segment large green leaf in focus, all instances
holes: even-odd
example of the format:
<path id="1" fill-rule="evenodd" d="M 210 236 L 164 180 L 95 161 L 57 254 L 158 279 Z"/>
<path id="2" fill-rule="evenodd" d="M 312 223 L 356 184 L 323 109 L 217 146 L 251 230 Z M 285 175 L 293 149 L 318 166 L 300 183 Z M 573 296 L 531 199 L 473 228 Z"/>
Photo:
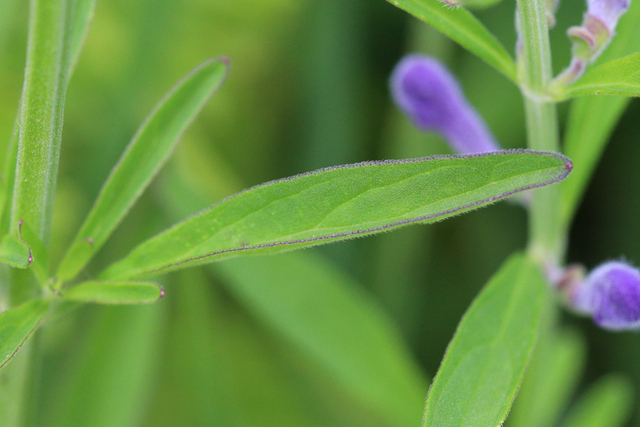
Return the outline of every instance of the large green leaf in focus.
<path id="1" fill-rule="evenodd" d="M 640 53 L 635 53 L 624 57 L 610 61 L 603 64 L 588 72 L 575 83 L 564 90 L 559 95 L 559 99 L 565 99 L 577 96 L 586 95 L 616 95 L 632 97 L 640 97 Z"/>
<path id="2" fill-rule="evenodd" d="M 568 414 L 562 427 L 621 427 L 626 425 L 633 408 L 633 388 L 631 383 L 627 378 L 616 375 L 610 375 L 600 379 L 588 389 Z"/>
<path id="3" fill-rule="evenodd" d="M 540 331 L 541 321 L 549 295 L 544 276 L 538 266 L 523 255 L 518 254 L 509 259 L 478 296 L 462 319 L 445 355 L 428 395 L 424 415 L 424 426 L 502 426 L 519 388 Z"/>
<path id="4" fill-rule="evenodd" d="M 392 4 L 406 11 L 421 20 L 427 23 L 446 35 L 465 48 L 485 61 L 514 82 L 517 81 L 515 62 L 502 45 L 472 13 L 462 8 L 451 8 L 447 7 L 437 0 L 387 0 Z"/>
<path id="5" fill-rule="evenodd" d="M 359 291 L 356 284 L 329 263 L 310 253 L 290 253 L 277 257 L 238 258 L 214 265 L 224 278 L 229 289 L 265 323 L 295 343 L 316 360 L 353 396 L 368 407 L 371 414 L 377 414 L 390 425 L 414 425 L 418 423 L 428 383 L 409 355 L 409 351 L 398 338 L 398 332 L 370 297 Z"/>
<path id="6" fill-rule="evenodd" d="M 441 156 L 418 159 L 371 162 L 328 168 L 260 185 L 235 195 L 188 219 L 143 243 L 99 275 L 100 279 L 126 280 L 157 275 L 168 271 L 240 255 L 257 254 L 270 254 L 369 235 L 415 223 L 430 223 L 489 204 L 516 192 L 556 182 L 565 178 L 571 170 L 571 162 L 562 155 L 519 150 L 478 155 L 456 156 Z"/>
<path id="7" fill-rule="evenodd" d="M 228 61 L 224 59 L 210 59 L 196 68 L 179 82 L 174 87 L 156 107 L 143 124 L 112 171 L 98 198 L 61 264 L 56 278 L 61 282 L 74 278 L 105 242 L 169 157 L 180 138 L 187 127 L 223 82 L 228 70 Z"/>
<path id="8" fill-rule="evenodd" d="M 577 167 L 570 179 L 561 184 L 561 218 L 567 227 L 573 217 L 587 185 L 610 136 L 628 103 L 630 98 L 622 97 L 589 96 L 576 99 L 572 102 L 564 138 L 564 153 L 569 156 Z M 597 62 L 601 63 L 640 51 L 640 39 L 637 32 L 637 26 L 640 21 L 640 2 L 631 2 L 628 12 L 622 16 L 611 44 Z"/>
<path id="9" fill-rule="evenodd" d="M 49 302 L 44 300 L 33 300 L 18 307 L 6 311 L 0 314 L 0 368 L 5 366 L 25 342 L 36 328 L 41 319 L 48 310 L 49 306 Z"/>

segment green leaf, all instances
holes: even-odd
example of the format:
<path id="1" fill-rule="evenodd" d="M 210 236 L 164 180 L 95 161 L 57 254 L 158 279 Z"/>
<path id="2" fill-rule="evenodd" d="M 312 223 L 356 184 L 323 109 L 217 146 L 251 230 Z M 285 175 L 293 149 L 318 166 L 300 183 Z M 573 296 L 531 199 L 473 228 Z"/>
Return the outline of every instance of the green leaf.
<path id="1" fill-rule="evenodd" d="M 23 221 L 31 227 L 39 238 L 46 243 L 48 239 L 59 159 L 65 96 L 70 73 L 81 46 L 88 24 L 93 2 L 89 0 L 31 0 L 27 56 L 24 89 L 22 94 L 15 184 L 12 199 L 10 227 L 13 235 L 17 235 L 19 221 Z"/>
<path id="2" fill-rule="evenodd" d="M 17 352 L 36 328 L 41 319 L 46 313 L 49 307 L 49 302 L 44 300 L 33 300 L 13 309 L 8 310 L 0 314 L 0 368 L 4 367 Z"/>
<path id="3" fill-rule="evenodd" d="M 581 378 L 584 369 L 586 350 L 584 339 L 577 331 L 567 330 L 559 331 L 553 328 L 543 335 L 538 343 L 524 382 L 507 421 L 508 427 L 549 427 L 556 426 L 559 419 Z"/>
<path id="4" fill-rule="evenodd" d="M 625 377 L 614 375 L 610 375 L 600 379 L 587 390 L 567 416 L 566 420 L 563 424 L 564 427 L 623 427 L 630 418 L 633 407 L 633 388 L 631 382 Z"/>
<path id="5" fill-rule="evenodd" d="M 507 261 L 478 296 L 462 319 L 445 355 L 428 395 L 424 415 L 424 426 L 498 426 L 503 423 L 518 390 L 538 336 L 545 305 L 549 296 L 544 276 L 537 265 L 523 255 L 515 255 Z"/>
<path id="6" fill-rule="evenodd" d="M 129 304 L 143 304 L 156 302 L 164 296 L 164 291 L 158 284 L 147 282 L 120 282 L 98 281 L 88 281 L 79 284 L 67 290 L 63 294 L 64 298 L 72 301 L 114 305 Z"/>
<path id="7" fill-rule="evenodd" d="M 564 140 L 564 153 L 571 158 L 577 167 L 570 179 L 561 184 L 560 188 L 561 196 L 561 219 L 566 227 L 570 224 L 587 185 L 610 136 L 628 103 L 630 98 L 622 97 L 581 97 L 572 102 Z M 598 61 L 602 62 L 640 51 L 640 38 L 637 34 L 637 24 L 640 20 L 640 2 L 632 2 L 628 11 L 621 19 L 611 44 Z"/>
<path id="8" fill-rule="evenodd" d="M 561 100 L 583 95 L 616 95 L 634 97 L 640 97 L 640 53 L 635 53 L 624 57 L 610 61 L 603 64 L 588 72 L 574 84 L 566 88 L 556 96 L 556 99 Z"/>
<path id="9" fill-rule="evenodd" d="M 6 235 L 0 243 L 0 262 L 1 262 L 15 268 L 19 268 L 23 269 L 28 268 L 33 260 L 31 249 L 24 241 L 19 238 L 12 235 Z"/>
<path id="10" fill-rule="evenodd" d="M 437 0 L 387 0 L 392 4 L 406 11 L 421 20 L 427 23 L 446 35 L 466 49 L 478 56 L 514 82 L 517 82 L 516 69 L 514 61 L 501 44 L 475 16 L 465 9 L 448 8 Z"/>
<path id="11" fill-rule="evenodd" d="M 566 177 L 572 168 L 569 160 L 557 154 L 518 150 L 467 156 L 441 156 L 418 159 L 369 162 L 328 168 L 260 185 L 235 195 L 184 221 L 138 246 L 126 257 L 110 267 L 100 275 L 101 279 L 125 280 L 156 275 L 168 271 L 240 255 L 276 253 L 369 235 L 415 223 L 430 223 L 486 205 L 519 191 L 556 182 Z"/>
<path id="12" fill-rule="evenodd" d="M 104 185 L 97 200 L 60 265 L 57 277 L 59 282 L 67 281 L 75 277 L 102 246 L 169 157 L 184 131 L 225 79 L 228 69 L 228 62 L 225 58 L 208 60 L 193 70 L 179 82 L 173 88 L 158 104 L 138 131 Z"/>
<path id="13" fill-rule="evenodd" d="M 291 253 L 278 257 L 238 258 L 215 266 L 225 279 L 225 284 L 249 309 L 279 333 L 285 336 L 322 364 L 323 368 L 348 389 L 350 393 L 374 411 L 380 413 L 390 424 L 407 425 L 417 422 L 427 388 L 426 379 L 409 356 L 409 351 L 397 337 L 398 333 L 379 307 L 347 277 L 328 263 L 310 253 Z"/>

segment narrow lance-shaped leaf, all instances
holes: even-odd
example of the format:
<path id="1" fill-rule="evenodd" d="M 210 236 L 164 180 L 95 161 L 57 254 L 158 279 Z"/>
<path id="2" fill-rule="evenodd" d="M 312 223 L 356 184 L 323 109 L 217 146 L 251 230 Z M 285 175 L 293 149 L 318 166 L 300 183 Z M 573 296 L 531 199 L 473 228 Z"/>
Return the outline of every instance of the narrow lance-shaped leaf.
<path id="1" fill-rule="evenodd" d="M 113 265 L 100 275 L 101 279 L 125 280 L 156 275 L 168 271 L 239 255 L 254 254 L 270 254 L 368 235 L 415 223 L 430 223 L 489 204 L 519 191 L 556 182 L 566 177 L 571 169 L 571 162 L 565 157 L 558 154 L 517 150 L 476 155 L 441 156 L 418 159 L 371 162 L 329 168 L 263 184 L 235 195 L 188 219 L 140 245 L 122 260 Z"/>
<path id="2" fill-rule="evenodd" d="M 575 83 L 556 95 L 557 99 L 561 100 L 577 96 L 586 95 L 616 95 L 632 97 L 640 97 L 640 53 L 635 53 L 624 57 L 610 61 L 603 64 L 588 72 Z"/>
<path id="3" fill-rule="evenodd" d="M 514 82 L 517 82 L 515 62 L 500 43 L 474 15 L 464 9 L 447 8 L 439 0 L 387 0 L 391 3 L 432 26 L 465 48 L 485 61 Z"/>
<path id="4" fill-rule="evenodd" d="M 627 378 L 616 375 L 610 375 L 600 379 L 589 388 L 570 411 L 562 427 L 621 427 L 626 425 L 633 409 L 633 386 Z"/>
<path id="5" fill-rule="evenodd" d="M 184 131 L 223 82 L 228 70 L 228 61 L 224 58 L 209 60 L 197 67 L 179 82 L 160 102 L 141 127 L 129 145 L 104 185 L 93 207 L 61 264 L 57 276 L 59 283 L 74 278 L 101 247 L 167 160 Z"/>
<path id="6" fill-rule="evenodd" d="M 517 392 L 532 354 L 539 332 L 545 304 L 548 300 L 549 294 L 544 276 L 537 265 L 520 253 L 507 261 L 478 296 L 462 319 L 445 355 L 428 395 L 424 415 L 424 426 L 502 426 Z"/>
<path id="7" fill-rule="evenodd" d="M 19 268 L 23 269 L 28 268 L 33 260 L 31 248 L 21 239 L 10 234 L 1 239 L 0 246 L 0 262 L 15 268 Z"/>
<path id="8" fill-rule="evenodd" d="M 131 304 L 143 304 L 156 302 L 164 296 L 164 291 L 158 284 L 147 282 L 125 282 L 103 281 L 89 281 L 78 284 L 63 293 L 64 298 L 71 301 L 83 302 L 114 305 Z"/>
<path id="9" fill-rule="evenodd" d="M 49 307 L 49 302 L 44 300 L 33 300 L 13 309 L 4 312 L 0 314 L 0 368 L 5 366 L 8 362 L 17 352 L 37 326 L 41 319 L 47 311 Z"/>
<path id="10" fill-rule="evenodd" d="M 11 220 L 10 226 L 13 234 L 17 234 L 18 221 L 22 220 L 32 228 L 38 237 L 46 243 L 48 238 L 59 159 L 65 96 L 70 73 L 88 25 L 93 2 L 89 0 L 31 0 L 29 32 L 24 88 L 22 96 L 15 185 L 12 197 Z"/>

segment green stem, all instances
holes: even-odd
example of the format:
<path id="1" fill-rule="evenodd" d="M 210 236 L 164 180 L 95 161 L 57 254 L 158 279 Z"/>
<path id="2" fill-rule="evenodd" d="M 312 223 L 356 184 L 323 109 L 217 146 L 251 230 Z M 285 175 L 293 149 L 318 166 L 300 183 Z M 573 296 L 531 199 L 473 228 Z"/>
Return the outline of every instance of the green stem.
<path id="1" fill-rule="evenodd" d="M 528 145 L 530 149 L 548 151 L 560 151 L 556 107 L 554 103 L 548 102 L 547 90 L 552 78 L 551 55 L 546 14 L 545 0 L 518 0 L 519 24 L 522 45 L 518 60 L 521 88 L 525 101 Z M 559 265 L 564 255 L 565 235 L 560 219 L 559 187 L 554 185 L 534 191 L 530 212 L 529 255 L 546 267 L 553 267 Z"/>

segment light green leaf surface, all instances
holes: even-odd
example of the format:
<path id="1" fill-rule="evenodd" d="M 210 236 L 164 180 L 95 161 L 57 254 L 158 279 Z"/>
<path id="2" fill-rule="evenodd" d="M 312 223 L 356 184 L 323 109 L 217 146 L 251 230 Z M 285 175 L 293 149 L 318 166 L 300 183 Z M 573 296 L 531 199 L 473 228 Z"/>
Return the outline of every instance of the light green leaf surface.
<path id="1" fill-rule="evenodd" d="M 376 304 L 347 277 L 328 263 L 310 253 L 292 253 L 277 257 L 239 258 L 215 265 L 216 270 L 225 278 L 225 284 L 238 298 L 267 324 L 296 344 L 315 359 L 356 398 L 387 420 L 388 425 L 414 425 L 418 423 L 427 387 L 426 380 L 413 360 L 408 356 L 409 352 L 398 338 L 398 332 Z"/>
<path id="2" fill-rule="evenodd" d="M 156 275 L 168 271 L 246 254 L 270 254 L 369 235 L 415 223 L 430 223 L 483 206 L 519 191 L 556 182 L 569 175 L 571 164 L 565 157 L 555 154 L 517 150 L 469 156 L 441 156 L 419 159 L 370 162 L 329 168 L 259 185 L 229 198 L 203 212 L 184 221 L 135 248 L 129 255 L 100 274 L 101 279 L 125 280 Z"/>
<path id="3" fill-rule="evenodd" d="M 428 395 L 424 415 L 424 426 L 498 426 L 503 423 L 517 392 L 530 359 L 539 333 L 545 304 L 549 296 L 544 277 L 538 266 L 520 253 L 509 259 L 478 296 L 462 319 L 445 355 Z"/>
<path id="4" fill-rule="evenodd" d="M 72 301 L 114 305 L 129 304 L 143 304 L 156 302 L 164 296 L 164 291 L 158 284 L 147 282 L 120 282 L 98 281 L 88 281 L 75 286 L 64 292 L 64 298 Z"/>
<path id="5" fill-rule="evenodd" d="M 567 99 L 572 97 L 584 95 L 616 95 L 632 97 L 640 97 L 640 53 L 635 53 L 624 57 L 610 61 L 603 64 L 588 72 L 581 78 L 577 82 L 563 90 L 558 96 L 559 100 Z"/>
<path id="6" fill-rule="evenodd" d="M 571 158 L 576 166 L 575 171 L 569 179 L 560 185 L 561 197 L 561 219 L 567 227 L 570 223 L 599 159 L 614 128 L 629 102 L 629 98 L 623 97 L 597 97 L 592 96 L 575 99 L 572 103 L 564 139 L 564 153 Z M 640 21 L 640 2 L 631 2 L 629 10 L 621 19 L 611 44 L 599 59 L 600 63 L 640 51 L 640 39 L 637 32 L 637 26 Z"/>
<path id="7" fill-rule="evenodd" d="M 586 355 L 586 345 L 581 334 L 572 330 L 558 330 L 554 326 L 543 334 L 537 346 L 531 363 L 526 373 L 526 377 L 507 421 L 507 427 L 551 427 L 556 426 L 561 415 L 574 392 L 582 376 L 584 368 Z"/>
<path id="8" fill-rule="evenodd" d="M 13 309 L 8 310 L 0 314 L 0 368 L 5 366 L 16 353 L 36 328 L 41 319 L 47 311 L 49 307 L 49 302 L 44 300 L 33 300 Z"/>
<path id="9" fill-rule="evenodd" d="M 610 375 L 600 379 L 588 389 L 568 414 L 562 427 L 621 427 L 625 425 L 630 417 L 633 409 L 633 388 L 631 382 L 625 377 L 614 375 Z"/>
<path id="10" fill-rule="evenodd" d="M 197 67 L 179 82 L 174 87 L 157 106 L 140 128 L 104 185 L 98 198 L 61 264 L 57 276 L 60 282 L 74 278 L 101 247 L 167 160 L 187 127 L 222 83 L 227 75 L 228 63 L 227 59 L 211 59 Z"/>
<path id="11" fill-rule="evenodd" d="M 476 17 L 467 10 L 448 7 L 438 0 L 387 0 L 392 4 L 406 11 L 421 20 L 427 23 L 446 35 L 465 48 L 485 61 L 514 82 L 517 80 L 515 63 L 502 45 Z"/>
<path id="12" fill-rule="evenodd" d="M 65 98 L 69 76 L 85 35 L 93 8 L 93 0 L 32 0 L 30 4 L 29 38 L 28 42 L 24 89 L 22 94 L 15 184 L 12 198 L 10 227 L 15 236 L 18 231 L 18 221 L 22 220 L 32 228 L 38 237 L 46 243 L 48 238 L 58 168 Z"/>
<path id="13" fill-rule="evenodd" d="M 12 235 L 6 235 L 0 243 L 0 262 L 15 268 L 19 268 L 23 269 L 29 267 L 33 259 L 31 249 L 24 241 Z"/>

